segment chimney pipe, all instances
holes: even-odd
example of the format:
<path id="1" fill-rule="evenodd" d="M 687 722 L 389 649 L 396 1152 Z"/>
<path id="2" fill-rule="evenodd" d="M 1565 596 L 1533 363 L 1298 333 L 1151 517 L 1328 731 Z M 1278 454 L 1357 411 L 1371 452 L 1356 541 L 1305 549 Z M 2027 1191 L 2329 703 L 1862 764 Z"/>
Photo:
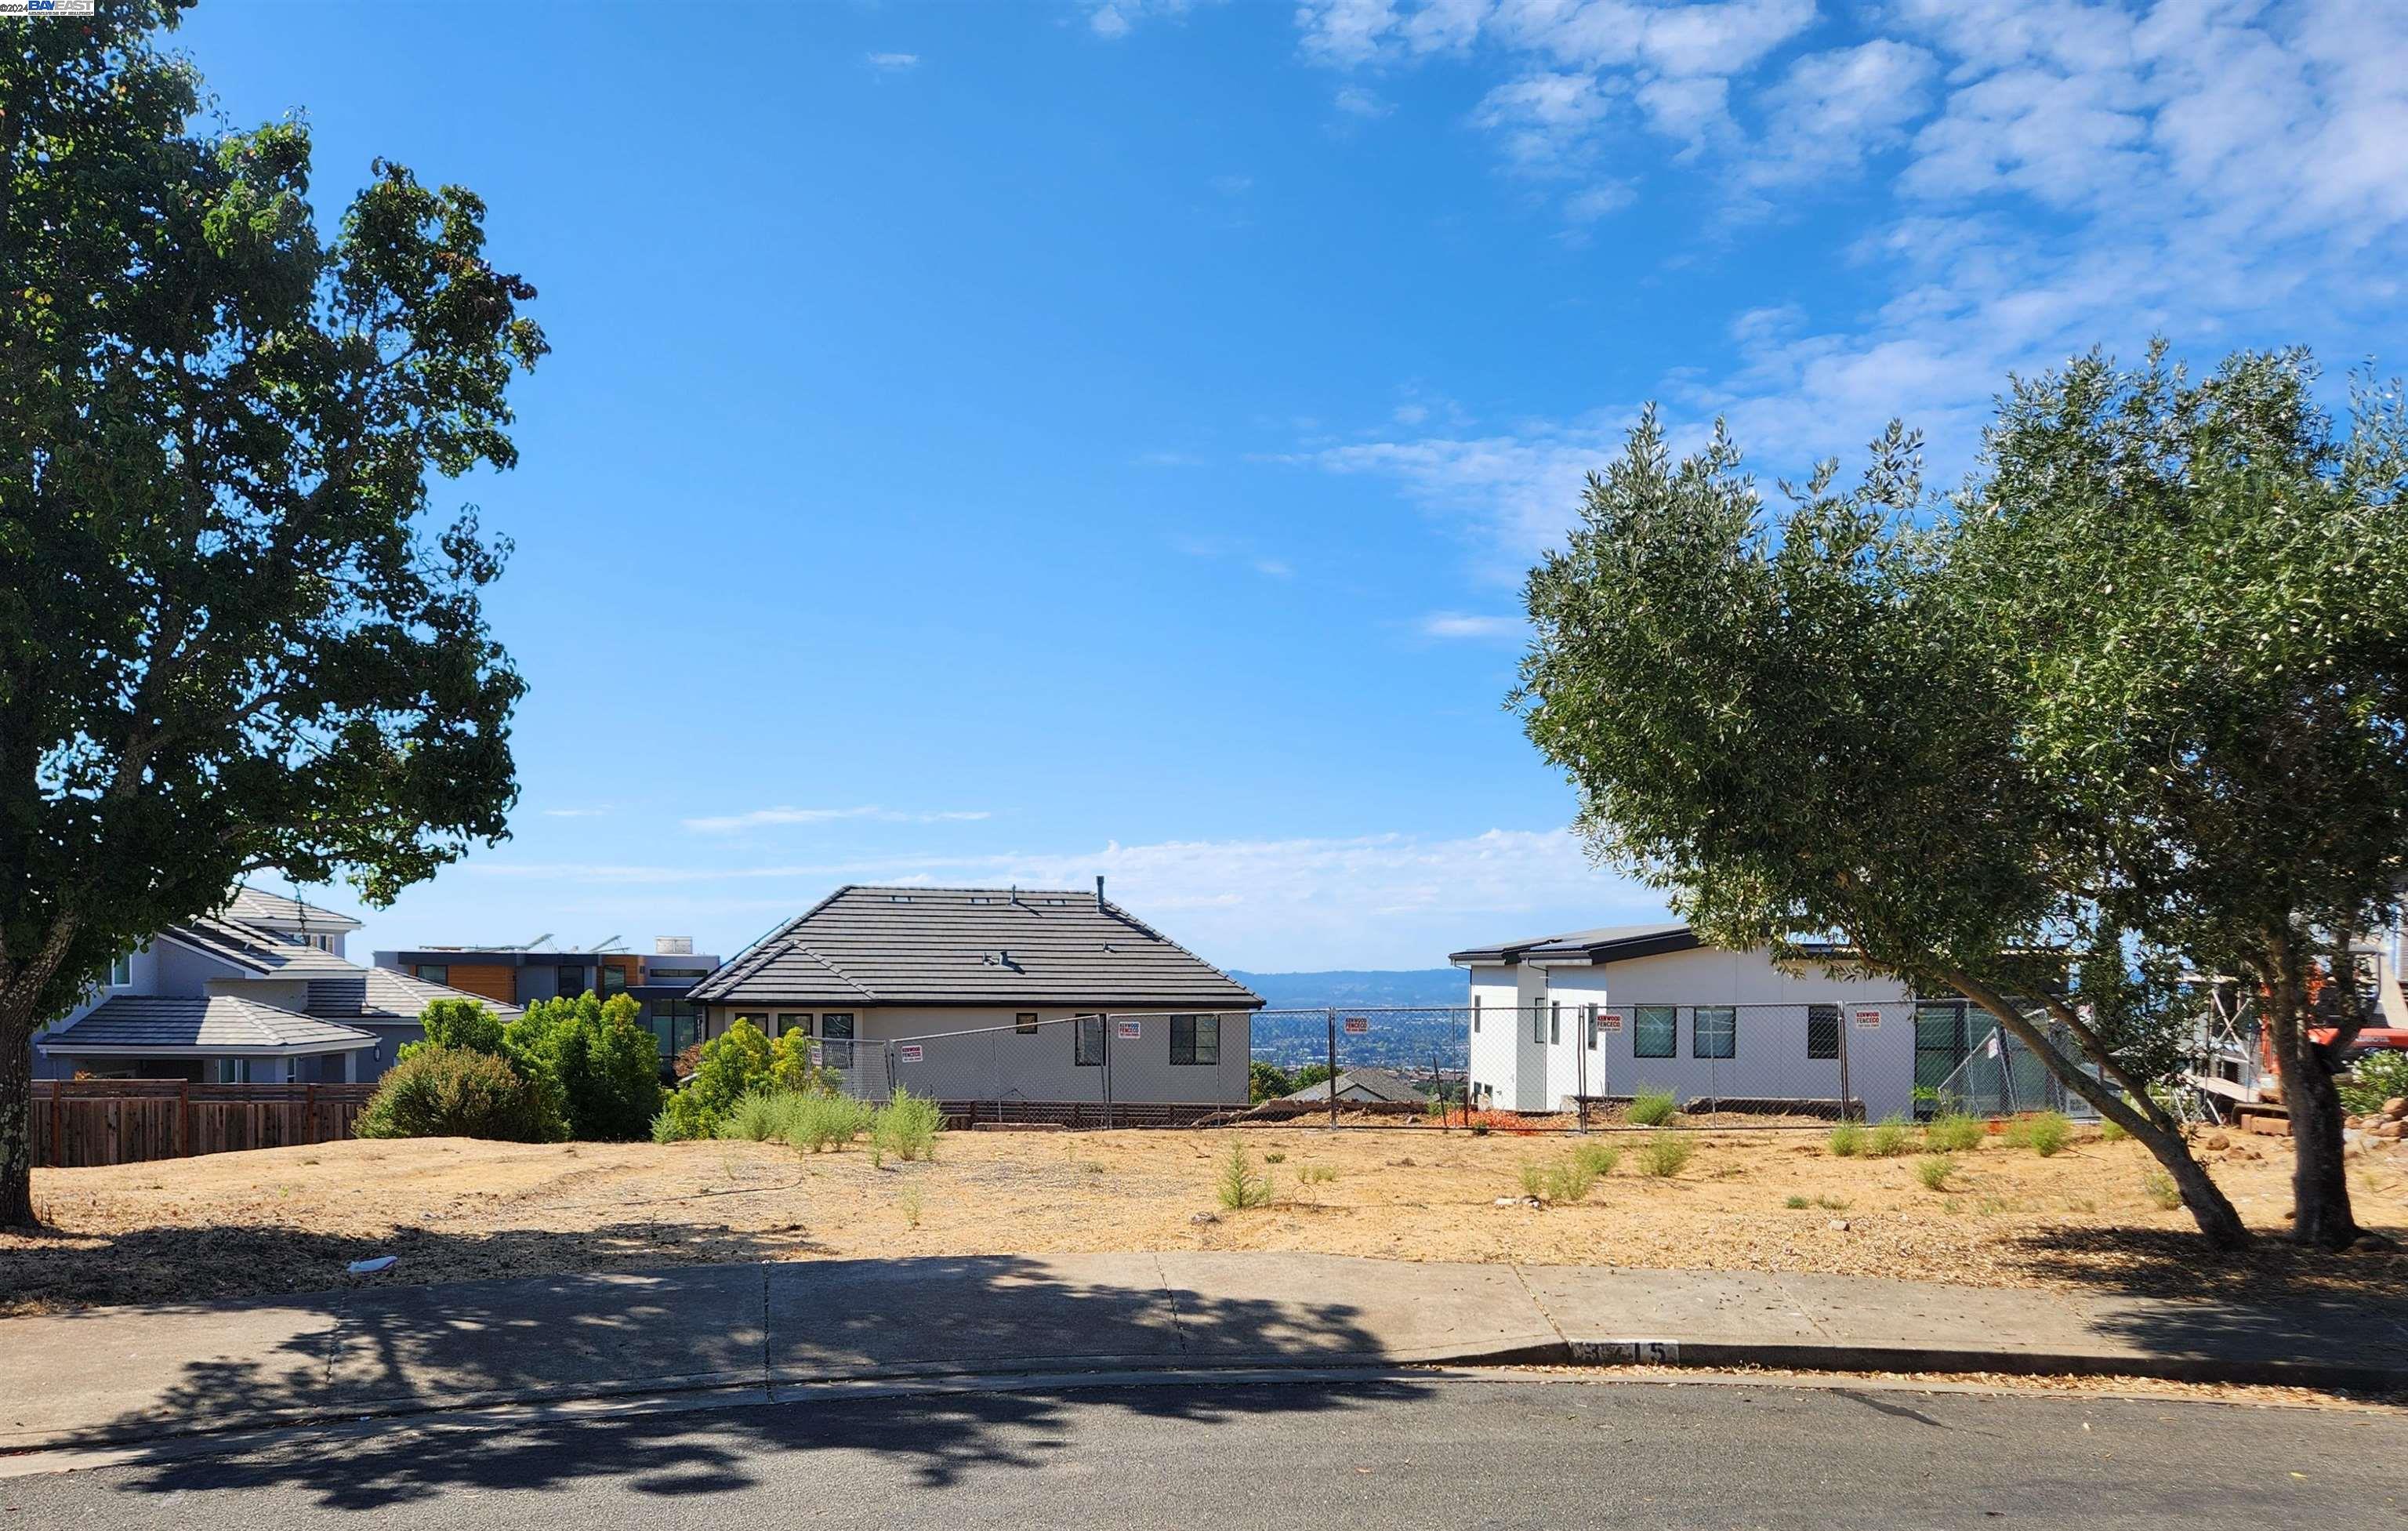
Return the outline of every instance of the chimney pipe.
<path id="1" fill-rule="evenodd" d="M 1099 911 L 1105 908 L 1105 877 L 1099 873 L 1096 878 L 1096 889 Z"/>

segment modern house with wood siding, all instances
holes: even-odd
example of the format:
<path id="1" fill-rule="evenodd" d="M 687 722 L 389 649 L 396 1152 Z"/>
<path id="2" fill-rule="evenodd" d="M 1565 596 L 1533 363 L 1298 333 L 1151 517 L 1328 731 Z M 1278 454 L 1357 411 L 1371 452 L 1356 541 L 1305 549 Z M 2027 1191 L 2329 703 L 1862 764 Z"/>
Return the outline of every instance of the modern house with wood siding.
<path id="1" fill-rule="evenodd" d="M 948 1102 L 1091 1103 L 1240 1106 L 1247 1100 L 1251 1016 L 1264 1002 L 1252 992 L 1104 896 L 1100 879 L 1095 891 L 847 885 L 749 947 L 692 991 L 711 1037 L 742 1019 L 771 1037 L 798 1032 L 812 1037 L 823 1066 L 838 1070 L 856 1094 L 882 1094 L 896 1085 Z"/>
<path id="2" fill-rule="evenodd" d="M 624 993 L 641 1004 L 644 1023 L 654 1032 L 665 1062 L 701 1039 L 700 1018 L 688 992 L 721 966 L 717 955 L 695 953 L 690 937 L 661 937 L 648 955 L 618 950 L 563 951 L 539 941 L 517 946 L 444 945 L 374 953 L 377 967 L 480 995 L 497 1004 L 523 1008 L 538 1001 L 593 993 L 604 998 Z"/>

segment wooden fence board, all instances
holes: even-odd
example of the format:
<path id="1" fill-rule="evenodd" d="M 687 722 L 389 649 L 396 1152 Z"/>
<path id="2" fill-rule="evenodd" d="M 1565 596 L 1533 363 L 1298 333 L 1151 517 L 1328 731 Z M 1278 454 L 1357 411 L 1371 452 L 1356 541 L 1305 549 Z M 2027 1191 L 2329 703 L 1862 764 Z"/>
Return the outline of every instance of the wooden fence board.
<path id="1" fill-rule="evenodd" d="M 368 1084 L 191 1084 L 170 1080 L 40 1080 L 34 1083 L 34 1163 L 51 1167 L 97 1166 L 265 1147 L 294 1146 L 349 1138 L 376 1086 Z"/>

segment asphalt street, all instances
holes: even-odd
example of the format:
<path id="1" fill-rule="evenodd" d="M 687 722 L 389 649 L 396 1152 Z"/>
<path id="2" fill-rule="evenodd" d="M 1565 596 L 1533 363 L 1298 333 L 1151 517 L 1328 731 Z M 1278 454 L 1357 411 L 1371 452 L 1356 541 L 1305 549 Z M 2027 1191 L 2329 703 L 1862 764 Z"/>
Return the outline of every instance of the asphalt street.
<path id="1" fill-rule="evenodd" d="M 0 1526 L 240 1527 L 245 1531 L 358 1524 L 494 1528 L 854 1525 L 1148 1528 L 1776 1526 L 2263 1526 L 2315 1518 L 2356 1525 L 2397 1524 L 2407 1506 L 2408 1414 L 2248 1408 L 2157 1400 L 1941 1394 L 1853 1386 L 1469 1380 L 1361 1375 L 1238 1384 L 1151 1384 L 849 1398 L 567 1420 L 453 1421 L 295 1434 L 242 1452 L 0 1479 Z"/>

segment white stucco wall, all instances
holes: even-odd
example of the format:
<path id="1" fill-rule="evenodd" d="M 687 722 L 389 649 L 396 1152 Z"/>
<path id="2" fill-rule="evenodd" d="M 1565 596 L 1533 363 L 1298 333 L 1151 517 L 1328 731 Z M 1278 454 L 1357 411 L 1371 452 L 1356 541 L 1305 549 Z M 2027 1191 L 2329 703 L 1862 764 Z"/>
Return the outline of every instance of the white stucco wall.
<path id="1" fill-rule="evenodd" d="M 1841 1062 L 1808 1057 L 1806 1005 L 1820 1003 L 1841 1007 L 1841 1044 L 1846 1051 L 1848 1089 L 1872 1118 L 1913 1111 L 1914 1031 L 1907 987 L 1892 980 L 1828 975 L 1813 966 L 1784 972 L 1764 952 L 1701 948 L 1596 966 L 1473 969 L 1472 988 L 1488 1009 L 1504 997 L 1541 1007 L 1547 1039 L 1538 1040 L 1530 1010 L 1519 1010 L 1510 1034 L 1487 1018 L 1471 1050 L 1471 1078 L 1493 1088 L 1498 1108 L 1527 1111 L 1560 1110 L 1574 1095 L 1628 1095 L 1642 1084 L 1669 1088 L 1681 1097 L 1839 1098 Z M 1672 1005 L 1678 1016 L 1673 1057 L 1637 1057 L 1632 1006 Z M 1732 1058 L 1698 1058 L 1694 1009 L 1699 1006 L 1739 1006 Z M 1587 1007 L 1615 1011 L 1622 1024 L 1598 1030 L 1589 1046 Z M 1879 1010 L 1879 1025 L 1857 1024 L 1858 1009 Z M 1560 1028 L 1554 1024 L 1555 1005 L 1562 1006 Z"/>

